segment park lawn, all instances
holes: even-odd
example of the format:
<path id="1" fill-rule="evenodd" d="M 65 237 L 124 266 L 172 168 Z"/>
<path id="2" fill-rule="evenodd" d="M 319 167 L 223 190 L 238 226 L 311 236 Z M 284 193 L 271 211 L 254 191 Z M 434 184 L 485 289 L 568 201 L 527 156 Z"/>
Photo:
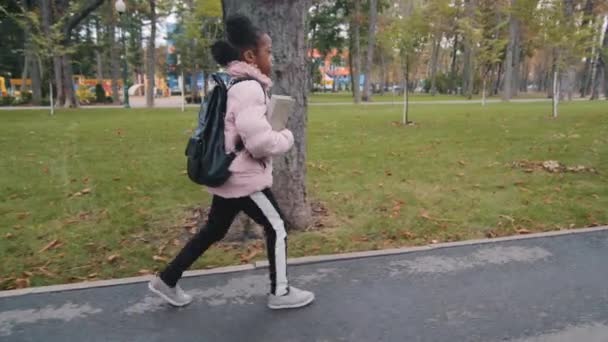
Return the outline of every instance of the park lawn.
<path id="1" fill-rule="evenodd" d="M 384 248 L 608 224 L 608 105 L 604 102 L 563 103 L 558 120 L 549 119 L 550 103 L 511 104 L 411 106 L 411 118 L 417 125 L 404 128 L 397 124 L 402 109 L 398 106 L 314 106 L 309 109 L 308 183 L 310 198 L 329 209 L 324 228 L 290 233 L 289 252 L 291 257 Z M 193 126 L 195 109 L 183 113 L 170 109 L 147 110 L 89 109 L 58 112 L 53 118 L 43 111 L 0 111 L 0 147 L 4 154 L 0 167 L 0 289 L 120 277 L 149 273 L 160 269 L 188 237 L 183 223 L 193 207 L 209 203 L 209 196 L 185 177 L 183 149 Z M 255 241 L 243 246 L 223 244 L 213 248 L 194 267 L 205 268 L 241 263 L 264 257 L 261 243 Z M 594 168 L 598 172 L 550 173 L 537 168 L 528 171 L 513 167 L 511 163 L 524 160 L 537 161 L 556 160 L 570 166 L 581 165 Z"/>
<path id="2" fill-rule="evenodd" d="M 309 95 L 309 101 L 314 104 L 321 103 L 349 103 L 353 102 L 352 94 L 349 92 L 339 92 L 335 93 L 327 92 L 316 92 Z M 461 100 L 467 100 L 466 97 L 459 95 L 446 95 L 440 94 L 433 96 L 429 94 L 414 93 L 409 95 L 411 101 L 438 101 Z M 395 94 L 391 92 L 387 92 L 383 95 L 377 94 L 372 95 L 372 102 L 403 102 L 403 95 Z M 520 99 L 545 99 L 547 94 L 543 93 L 529 92 L 531 93 L 521 93 L 515 98 Z M 474 95 L 472 100 L 479 101 L 481 100 L 481 95 Z M 500 96 L 492 96 L 487 99 L 500 99 Z"/>

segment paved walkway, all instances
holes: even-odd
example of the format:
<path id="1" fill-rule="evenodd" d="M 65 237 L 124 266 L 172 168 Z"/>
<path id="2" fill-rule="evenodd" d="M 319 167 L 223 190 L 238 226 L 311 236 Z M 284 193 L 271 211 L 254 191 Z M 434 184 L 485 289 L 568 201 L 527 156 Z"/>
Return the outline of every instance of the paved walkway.
<path id="1" fill-rule="evenodd" d="M 275 312 L 265 308 L 266 272 L 262 269 L 186 278 L 182 285 L 195 296 L 194 304 L 182 309 L 171 308 L 147 292 L 145 283 L 59 292 L 32 294 L 0 298 L 0 340 L 5 341 L 253 341 L 358 341 L 505 342 L 608 342 L 608 230 L 599 229 L 576 234 L 437 248 L 427 247 L 408 253 L 292 266 L 289 271 L 293 284 L 316 291 L 317 301 L 310 307 L 293 311 Z"/>

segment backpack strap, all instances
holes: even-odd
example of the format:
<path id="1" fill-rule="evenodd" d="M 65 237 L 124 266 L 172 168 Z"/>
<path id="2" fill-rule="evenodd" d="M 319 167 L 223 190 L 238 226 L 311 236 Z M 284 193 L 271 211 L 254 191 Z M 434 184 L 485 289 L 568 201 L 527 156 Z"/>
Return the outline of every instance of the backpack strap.
<path id="1" fill-rule="evenodd" d="M 246 81 L 256 81 L 260 86 L 261 87 L 264 94 L 264 103 L 266 104 L 267 98 L 266 100 L 267 96 L 266 93 L 262 85 L 257 79 L 250 77 L 245 77 L 241 78 L 236 78 L 231 80 L 228 85 L 227 90 L 229 90 L 235 85 L 241 82 Z M 245 149 L 245 147 L 242 141 L 243 140 L 239 140 L 235 147 L 236 152 L 239 152 Z"/>

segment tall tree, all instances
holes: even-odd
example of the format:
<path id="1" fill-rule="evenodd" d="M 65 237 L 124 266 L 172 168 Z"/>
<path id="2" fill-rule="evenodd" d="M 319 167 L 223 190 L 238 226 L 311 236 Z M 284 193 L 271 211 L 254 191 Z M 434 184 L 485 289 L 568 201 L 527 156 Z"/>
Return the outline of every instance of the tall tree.
<path id="1" fill-rule="evenodd" d="M 603 83 L 603 87 L 606 99 L 608 99 L 608 72 L 607 68 L 608 56 L 608 15 L 604 17 L 603 24 L 605 28 L 605 32 L 603 34 L 603 39 L 601 47 L 598 50 L 598 54 L 595 63 L 595 72 L 593 77 L 592 86 L 592 92 L 591 99 L 596 101 L 599 97 L 600 93 L 600 84 Z"/>
<path id="2" fill-rule="evenodd" d="M 372 96 L 371 87 L 372 66 L 374 57 L 375 44 L 376 34 L 377 16 L 378 12 L 378 5 L 377 0 L 369 0 L 369 21 L 368 42 L 366 64 L 365 63 L 364 76 L 365 74 L 363 93 L 362 97 L 363 101 L 370 101 Z"/>
<path id="3" fill-rule="evenodd" d="M 154 106 L 155 80 L 155 56 L 156 48 L 155 43 L 156 37 L 157 23 L 156 0 L 149 0 L 150 34 L 146 54 L 146 84 L 145 89 L 146 101 L 146 105 L 149 109 Z"/>
<path id="4" fill-rule="evenodd" d="M 464 35 L 464 44 L 463 89 L 462 88 L 463 95 L 470 99 L 472 97 L 474 86 L 474 45 L 471 37 Z M 465 14 L 462 22 L 472 22 L 475 11 L 475 0 L 464 0 Z"/>
<path id="5" fill-rule="evenodd" d="M 361 102 L 360 76 L 361 72 L 361 59 L 360 36 L 361 14 L 361 0 L 354 0 L 354 10 L 351 21 L 351 50 L 353 62 L 350 64 L 352 65 L 351 72 L 351 77 L 353 81 L 353 86 L 354 102 L 358 104 Z"/>
<path id="6" fill-rule="evenodd" d="M 513 97 L 514 84 L 518 83 L 514 80 L 514 76 L 516 73 L 515 64 L 518 63 L 518 55 L 516 46 L 518 41 L 519 33 L 519 21 L 515 9 L 517 5 L 517 0 L 511 0 L 511 5 L 509 17 L 509 41 L 507 47 L 505 66 L 505 71 L 502 96 L 503 100 L 508 101 Z"/>
<path id="7" fill-rule="evenodd" d="M 307 115 L 306 85 L 308 75 L 306 61 L 306 14 L 311 5 L 308 0 L 297 1 L 283 0 L 270 1 L 260 0 L 222 0 L 224 17 L 237 13 L 246 14 L 263 30 L 269 33 L 273 40 L 273 54 L 274 58 L 273 75 L 273 93 L 287 94 L 295 98 L 296 105 L 287 125 L 294 135 L 295 139 L 295 146 L 290 152 L 275 160 L 274 187 L 277 199 L 284 213 L 287 226 L 296 229 L 302 229 L 310 226 L 312 217 L 310 206 L 308 202 L 306 186 L 306 137 Z"/>

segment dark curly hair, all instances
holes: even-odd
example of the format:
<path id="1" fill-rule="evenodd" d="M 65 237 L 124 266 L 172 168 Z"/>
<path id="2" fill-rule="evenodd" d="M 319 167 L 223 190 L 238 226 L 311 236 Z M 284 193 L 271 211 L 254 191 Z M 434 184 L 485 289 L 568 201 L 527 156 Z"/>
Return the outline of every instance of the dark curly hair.
<path id="1" fill-rule="evenodd" d="M 242 52 L 247 49 L 256 48 L 259 40 L 262 35 L 262 31 L 253 24 L 250 19 L 243 15 L 232 15 L 226 21 L 226 34 L 227 40 L 221 40 L 217 41 L 211 46 L 211 50 L 213 57 L 218 64 L 225 66 L 234 61 L 240 60 Z"/>

